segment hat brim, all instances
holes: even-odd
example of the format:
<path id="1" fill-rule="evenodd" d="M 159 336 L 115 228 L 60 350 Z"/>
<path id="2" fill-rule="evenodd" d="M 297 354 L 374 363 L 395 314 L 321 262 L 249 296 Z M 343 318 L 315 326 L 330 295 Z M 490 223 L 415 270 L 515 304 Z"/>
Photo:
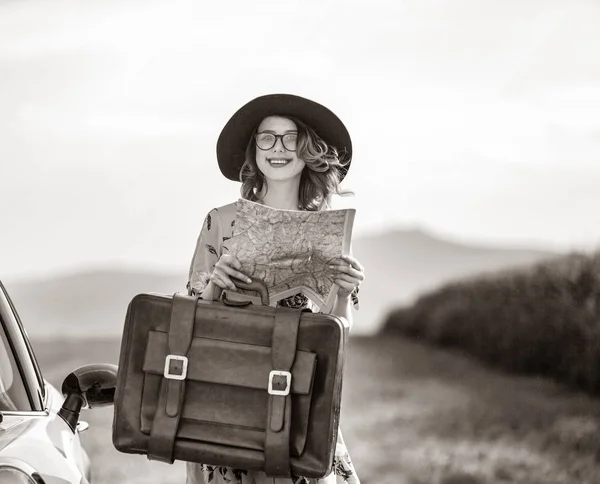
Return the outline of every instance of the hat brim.
<path id="1" fill-rule="evenodd" d="M 247 145 L 254 130 L 265 117 L 276 115 L 296 117 L 312 128 L 328 145 L 333 146 L 344 155 L 345 167 L 340 170 L 340 181 L 344 178 L 349 168 L 352 155 L 352 145 L 349 133 L 340 119 L 330 110 L 324 106 L 308 99 L 288 94 L 271 94 L 256 98 L 243 106 L 231 117 L 221 132 L 217 142 L 217 158 L 220 169 L 224 176 L 235 181 L 239 181 L 239 174 L 245 160 L 245 152 Z"/>

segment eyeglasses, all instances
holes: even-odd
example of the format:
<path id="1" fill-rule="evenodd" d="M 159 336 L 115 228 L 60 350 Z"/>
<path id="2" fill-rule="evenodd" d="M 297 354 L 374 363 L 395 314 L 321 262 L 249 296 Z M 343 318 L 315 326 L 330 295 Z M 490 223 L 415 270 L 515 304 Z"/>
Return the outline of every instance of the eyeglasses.
<path id="1" fill-rule="evenodd" d="M 277 135 L 272 133 L 264 132 L 255 135 L 256 144 L 258 148 L 265 151 L 271 149 L 275 146 L 277 139 L 281 139 L 282 144 L 285 149 L 289 151 L 296 151 L 298 134 L 296 133 L 289 133 L 281 135 Z"/>

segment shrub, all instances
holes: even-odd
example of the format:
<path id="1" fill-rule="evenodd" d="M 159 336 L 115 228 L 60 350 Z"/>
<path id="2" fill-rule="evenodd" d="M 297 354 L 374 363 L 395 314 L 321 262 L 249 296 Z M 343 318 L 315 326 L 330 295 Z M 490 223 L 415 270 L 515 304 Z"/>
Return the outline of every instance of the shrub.
<path id="1" fill-rule="evenodd" d="M 600 394 L 600 251 L 592 254 L 574 253 L 520 269 L 485 275 L 448 283 L 434 291 L 424 294 L 410 307 L 398 308 L 390 313 L 384 325 L 384 332 L 392 331 L 419 338 L 440 346 L 458 347 L 487 362 L 510 371 L 544 375 L 595 394 Z"/>

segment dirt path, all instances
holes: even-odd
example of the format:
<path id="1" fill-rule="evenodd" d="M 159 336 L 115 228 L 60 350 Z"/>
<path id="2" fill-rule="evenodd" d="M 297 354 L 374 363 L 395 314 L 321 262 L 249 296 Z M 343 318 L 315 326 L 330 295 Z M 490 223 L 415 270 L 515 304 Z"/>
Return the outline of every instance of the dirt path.
<path id="1" fill-rule="evenodd" d="M 459 354 L 435 349 L 412 341 L 393 337 L 354 340 L 348 358 L 342 428 L 358 470 L 366 483 L 455 484 L 485 483 L 572 484 L 600 482 L 600 402 L 543 379 L 505 375 L 483 367 L 474 360 Z"/>
<path id="2" fill-rule="evenodd" d="M 597 484 L 600 479 L 600 399 L 594 400 L 542 379 L 507 376 L 485 368 L 469 358 L 396 337 L 352 338 L 347 359 L 341 427 L 355 465 L 364 484 L 504 484 L 509 483 L 538 484 Z M 111 445 L 112 408 L 84 412 L 83 418 L 92 425 L 82 436 L 94 462 L 95 484 L 140 483 L 184 483 L 184 471 L 181 463 L 172 466 L 148 461 L 144 456 L 131 456 L 119 453 Z M 118 341 L 76 344 L 34 344 L 47 379 L 57 384 L 75 366 L 93 361 L 118 362 Z"/>

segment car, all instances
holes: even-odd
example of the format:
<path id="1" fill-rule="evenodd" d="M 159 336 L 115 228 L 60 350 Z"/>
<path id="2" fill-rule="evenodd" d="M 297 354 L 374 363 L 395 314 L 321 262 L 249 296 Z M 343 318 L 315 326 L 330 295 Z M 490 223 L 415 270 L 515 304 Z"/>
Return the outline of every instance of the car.
<path id="1" fill-rule="evenodd" d="M 81 443 L 79 434 L 89 426 L 78 418 L 82 408 L 94 408 L 113 404 L 117 377 L 117 365 L 98 363 L 78 367 L 65 377 L 60 391 L 44 379 L 26 332 L 4 285 L 0 283 L 0 484 L 40 484 L 61 483 L 86 484 L 91 482 L 90 459 Z"/>

